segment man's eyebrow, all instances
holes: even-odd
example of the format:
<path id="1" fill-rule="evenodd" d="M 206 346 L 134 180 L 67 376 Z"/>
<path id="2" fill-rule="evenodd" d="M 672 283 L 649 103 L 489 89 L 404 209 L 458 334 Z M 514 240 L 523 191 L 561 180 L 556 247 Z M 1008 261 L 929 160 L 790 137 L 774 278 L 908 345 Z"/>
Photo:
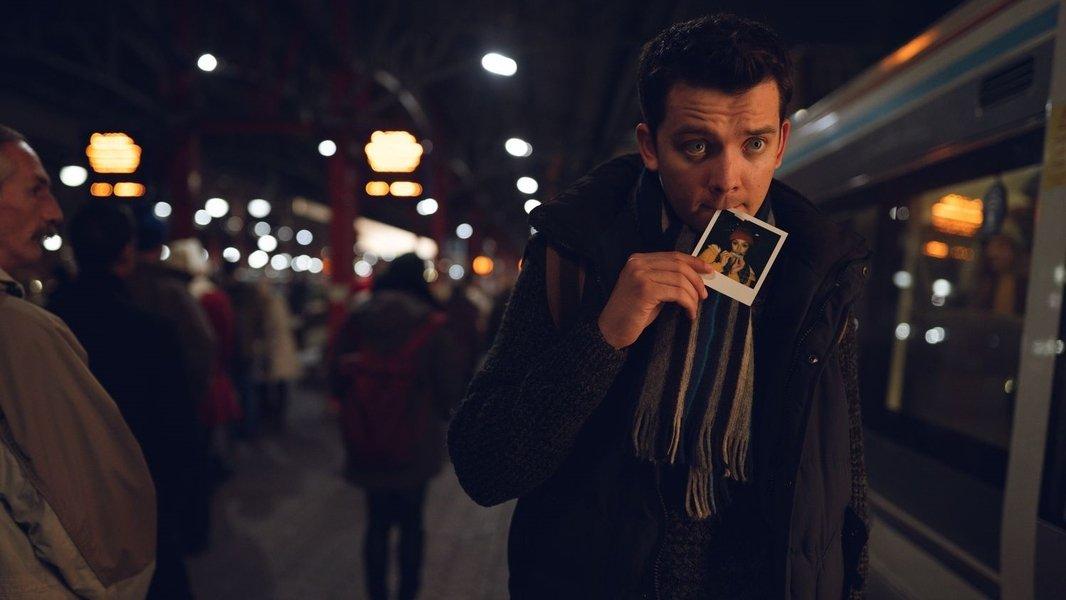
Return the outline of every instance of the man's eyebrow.
<path id="1" fill-rule="evenodd" d="M 747 136 L 755 136 L 772 134 L 777 132 L 777 127 L 773 126 L 765 126 L 757 129 L 744 131 Z"/>
<path id="2" fill-rule="evenodd" d="M 716 135 L 714 132 L 704 127 L 696 125 L 687 125 L 680 128 L 672 134 L 672 137 L 678 137 L 686 135 L 699 135 L 713 137 Z"/>

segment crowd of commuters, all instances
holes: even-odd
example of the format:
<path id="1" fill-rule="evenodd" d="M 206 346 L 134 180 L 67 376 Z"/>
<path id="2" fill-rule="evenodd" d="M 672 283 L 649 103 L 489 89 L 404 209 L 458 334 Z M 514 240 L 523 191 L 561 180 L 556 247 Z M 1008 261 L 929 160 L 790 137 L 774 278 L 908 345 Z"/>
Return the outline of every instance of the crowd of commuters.
<path id="1" fill-rule="evenodd" d="M 0 127 L 0 407 L 0 598 L 42 597 L 193 598 L 186 559 L 211 547 L 211 497 L 233 471 L 236 445 L 284 431 L 292 387 L 305 375 L 295 327 L 308 297 L 307 281 L 294 281 L 287 297 L 266 278 L 250 279 L 230 262 L 213 272 L 196 240 L 168 240 L 166 226 L 147 211 L 104 200 L 81 203 L 66 220 L 51 191 L 51 180 L 29 143 L 16 130 Z M 424 537 L 422 518 L 428 482 L 444 465 L 446 423 L 484 349 L 480 310 L 462 287 L 443 303 L 427 287 L 424 261 L 411 253 L 388 263 L 370 291 L 351 299 L 352 313 L 331 343 L 327 368 L 348 458 L 342 477 L 367 493 L 368 526 L 364 546 L 369 597 L 387 598 L 388 535 L 394 525 L 400 528 L 400 598 L 414 598 L 419 590 Z M 42 268 L 42 238 L 65 230 L 73 264 L 58 267 L 40 306 L 27 301 L 21 284 Z M 399 398 L 399 424 L 358 416 L 375 409 L 373 399 Z M 384 454 L 366 453 L 369 441 L 360 425 L 384 437 Z"/>

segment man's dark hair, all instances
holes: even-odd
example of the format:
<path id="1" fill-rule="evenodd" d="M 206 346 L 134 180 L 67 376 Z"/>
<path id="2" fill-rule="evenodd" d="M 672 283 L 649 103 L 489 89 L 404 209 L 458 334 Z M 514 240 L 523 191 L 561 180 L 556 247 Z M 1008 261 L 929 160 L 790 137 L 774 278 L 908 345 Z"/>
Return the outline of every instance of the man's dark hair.
<path id="1" fill-rule="evenodd" d="M 638 68 L 638 93 L 644 120 L 654 134 L 664 118 L 666 98 L 671 88 L 677 83 L 718 90 L 728 94 L 740 94 L 769 79 L 776 81 L 780 97 L 780 116 L 784 121 L 793 90 L 791 59 L 781 38 L 766 25 L 723 12 L 675 24 L 663 31 L 643 47 Z"/>
<path id="2" fill-rule="evenodd" d="M 106 202 L 94 202 L 84 205 L 78 210 L 69 225 L 69 235 L 74 255 L 80 272 L 94 275 L 108 272 L 117 262 L 125 247 L 134 241 L 135 231 L 133 216 L 127 207 Z"/>

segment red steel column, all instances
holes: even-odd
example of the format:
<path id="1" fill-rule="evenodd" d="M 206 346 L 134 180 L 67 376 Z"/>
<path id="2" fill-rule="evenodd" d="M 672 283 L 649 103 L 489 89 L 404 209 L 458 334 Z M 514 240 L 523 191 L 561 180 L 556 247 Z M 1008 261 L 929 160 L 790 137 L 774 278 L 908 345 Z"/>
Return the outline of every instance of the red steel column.
<path id="1" fill-rule="evenodd" d="M 355 239 L 353 224 L 356 216 L 357 186 L 357 178 L 354 164 L 348 155 L 351 140 L 346 136 L 337 139 L 338 151 L 328 159 L 327 170 L 328 194 L 332 211 L 332 219 L 330 225 L 330 240 L 331 288 L 330 327 L 331 333 L 335 333 L 346 317 L 348 301 L 354 277 L 353 270 L 353 246 Z"/>

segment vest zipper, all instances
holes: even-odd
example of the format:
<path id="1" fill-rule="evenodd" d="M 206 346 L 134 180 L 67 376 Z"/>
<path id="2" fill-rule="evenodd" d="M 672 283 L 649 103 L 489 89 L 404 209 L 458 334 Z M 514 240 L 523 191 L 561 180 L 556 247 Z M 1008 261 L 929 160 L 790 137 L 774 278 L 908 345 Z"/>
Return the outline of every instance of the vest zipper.
<path id="1" fill-rule="evenodd" d="M 818 323 L 812 322 L 803 332 L 798 340 L 789 371 L 783 389 L 783 395 L 787 398 L 787 393 L 792 382 L 792 379 L 798 364 L 802 346 L 806 340 L 816 327 Z M 857 260 L 846 263 L 838 272 L 833 284 L 826 293 L 814 314 L 816 315 L 822 313 L 832 297 L 832 292 L 840 286 L 840 281 L 846 271 Z"/>

